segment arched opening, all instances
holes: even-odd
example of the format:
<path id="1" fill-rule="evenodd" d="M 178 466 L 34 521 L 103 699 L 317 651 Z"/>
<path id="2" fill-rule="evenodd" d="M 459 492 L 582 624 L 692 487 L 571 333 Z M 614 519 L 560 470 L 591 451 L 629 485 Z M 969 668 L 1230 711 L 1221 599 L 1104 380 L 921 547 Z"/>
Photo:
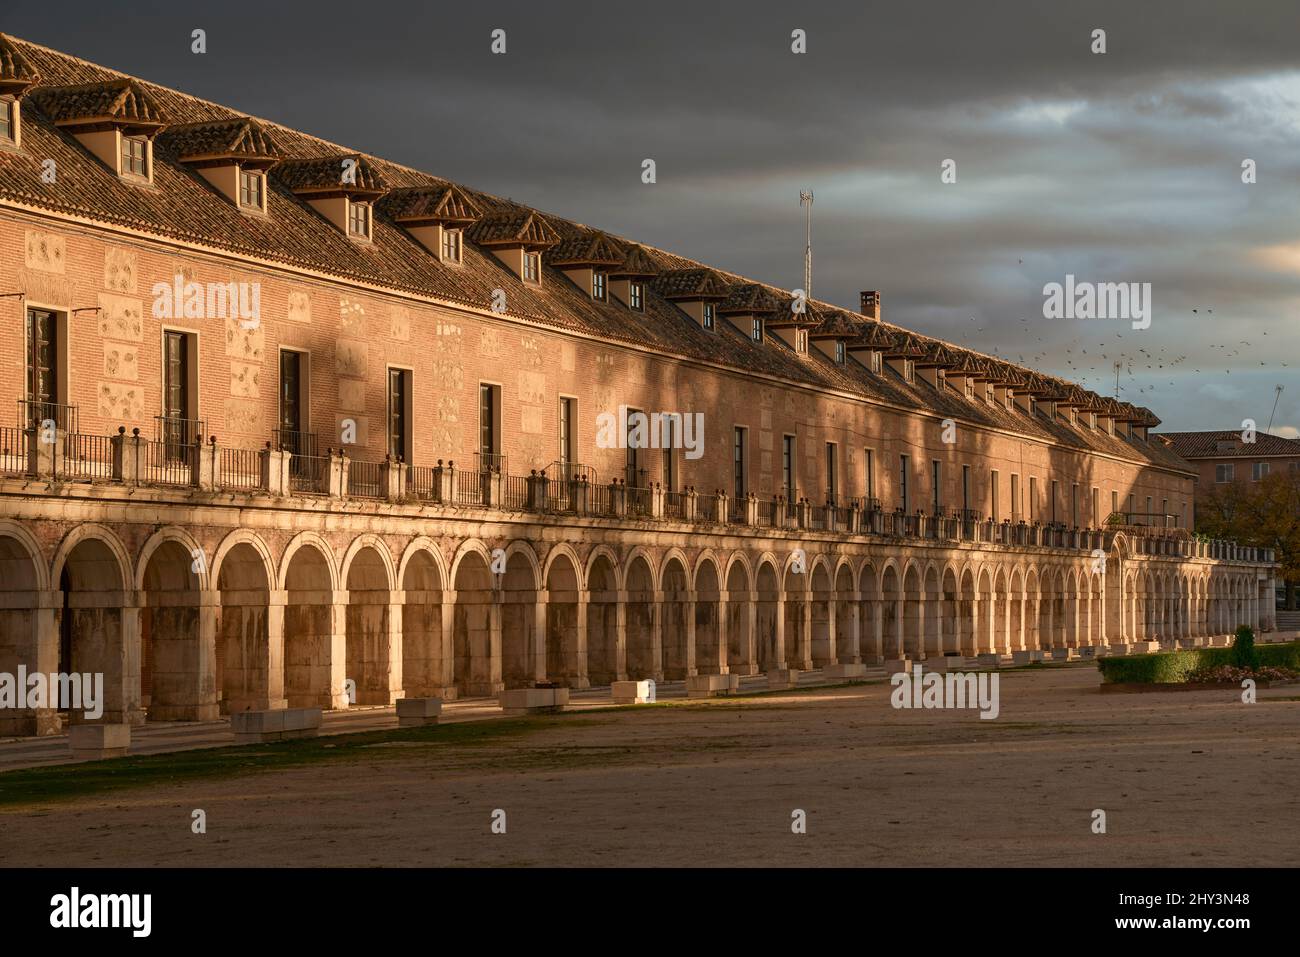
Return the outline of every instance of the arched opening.
<path id="1" fill-rule="evenodd" d="M 309 707 L 331 708 L 346 702 L 341 685 L 333 677 L 334 598 L 329 566 L 324 555 L 313 544 L 305 544 L 292 554 L 285 575 L 286 601 L 284 619 L 285 696 L 290 708 Z"/>
<path id="2" fill-rule="evenodd" d="M 785 669 L 805 670 L 811 666 L 811 652 L 809 646 L 809 635 L 808 582 L 809 576 L 805 566 L 793 563 L 786 568 L 784 575 L 784 635 Z"/>
<path id="3" fill-rule="evenodd" d="M 941 594 L 942 598 L 939 610 L 942 622 L 941 626 L 943 638 L 940 654 L 960 652 L 961 638 L 961 602 L 957 576 L 953 568 L 949 567 L 944 570 L 941 580 Z"/>
<path id="4" fill-rule="evenodd" d="M 835 588 L 835 655 L 839 664 L 859 664 L 861 660 L 859 648 L 859 635 L 853 576 L 851 569 L 847 564 L 841 564 L 836 573 Z"/>
<path id="5" fill-rule="evenodd" d="M 994 654 L 1006 654 L 1009 650 L 1009 593 L 1008 578 L 1005 569 L 998 568 L 994 575 L 994 598 L 992 619 L 990 631 L 990 647 Z"/>
<path id="6" fill-rule="evenodd" d="M 755 674 L 757 670 L 755 660 L 754 639 L 751 628 L 753 606 L 756 596 L 750 594 L 748 577 L 745 566 L 740 561 L 734 561 L 728 570 L 726 583 L 727 593 L 726 615 L 727 661 L 729 671 L 734 674 L 745 675 Z"/>
<path id="7" fill-rule="evenodd" d="M 960 596 L 962 622 L 959 649 L 963 655 L 972 656 L 977 654 L 978 622 L 978 602 L 975 578 L 970 569 L 968 568 L 962 571 Z"/>
<path id="8" fill-rule="evenodd" d="M 1037 570 L 1031 568 L 1026 574 L 1025 581 L 1024 607 L 1025 635 L 1025 645 L 1028 650 L 1041 650 L 1042 644 L 1039 626 L 1040 603 L 1038 595 L 1040 586 Z"/>
<path id="9" fill-rule="evenodd" d="M 19 664 L 25 666 L 29 672 L 48 673 L 55 670 L 57 662 L 52 657 L 52 649 L 40 647 L 39 619 L 41 604 L 38 592 L 40 580 L 35 558 L 23 542 L 14 537 L 0 534 L 0 672 L 17 676 Z M 49 733 L 57 729 L 58 700 L 47 701 L 48 707 L 39 709 L 26 708 L 26 698 L 17 703 L 24 707 L 0 709 L 0 734 L 25 735 Z"/>
<path id="10" fill-rule="evenodd" d="M 1025 650 L 1024 619 L 1024 582 L 1020 568 L 1012 569 L 1008 582 L 1008 624 L 1007 649 L 1012 652 Z"/>
<path id="11" fill-rule="evenodd" d="M 140 662 L 142 704 L 150 721 L 209 720 L 218 716 L 215 679 L 215 648 L 204 648 L 200 617 L 201 580 L 198 576 L 202 566 L 198 557 L 178 541 L 166 540 L 154 550 L 145 567 L 140 618 L 141 647 Z"/>
<path id="12" fill-rule="evenodd" d="M 700 675 L 726 673 L 725 649 L 721 644 L 719 607 L 720 593 L 718 573 L 712 560 L 707 559 L 701 562 L 696 572 L 695 589 L 695 650 L 694 659 L 695 673 Z"/>
<path id="13" fill-rule="evenodd" d="M 663 655 L 663 673 L 667 680 L 684 680 L 687 675 L 687 654 L 688 626 L 687 621 L 688 581 L 684 565 L 674 556 L 664 566 L 662 583 L 663 601 L 663 626 L 662 633 Z"/>
<path id="14" fill-rule="evenodd" d="M 345 586 L 348 592 L 345 638 L 346 678 L 354 681 L 356 705 L 389 705 L 394 700 L 401 683 L 394 680 L 391 584 L 387 564 L 374 546 L 364 546 L 356 552 L 348 569 Z"/>
<path id="15" fill-rule="evenodd" d="M 524 554 L 517 551 L 507 556 L 501 591 L 501 674 L 505 689 L 534 687 L 538 680 L 537 639 L 537 614 L 538 584 L 533 567 Z"/>
<path id="16" fill-rule="evenodd" d="M 923 647 L 927 657 L 943 657 L 942 594 L 940 588 L 938 571 L 932 566 L 928 566 L 923 577 L 922 608 Z"/>
<path id="17" fill-rule="evenodd" d="M 658 679 L 663 677 L 660 653 L 657 647 L 655 621 L 657 606 L 652 571 L 643 555 L 635 555 L 628 565 L 626 583 L 626 664 L 628 677 L 633 680 Z"/>
<path id="18" fill-rule="evenodd" d="M 59 573 L 59 585 L 62 595 L 59 619 L 60 640 L 57 670 L 62 673 L 104 674 L 103 722 L 141 724 L 144 718 L 140 697 L 139 654 L 128 654 L 127 637 L 134 623 L 128 620 L 124 602 L 124 570 L 115 552 L 103 540 L 88 538 L 78 543 L 68 554 Z M 74 724 L 85 720 L 84 710 L 71 709 L 65 715 L 65 720 Z"/>
<path id="19" fill-rule="evenodd" d="M 220 602 L 216 640 L 216 685 L 221 713 L 226 714 L 266 708 L 270 704 L 272 677 L 270 673 L 269 594 L 271 584 L 263 554 L 250 542 L 239 542 L 221 558 L 217 583 Z"/>
<path id="20" fill-rule="evenodd" d="M 756 596 L 757 602 L 755 648 L 758 672 L 767 672 L 781 667 L 781 656 L 778 652 L 778 618 L 784 614 L 780 607 L 781 595 L 775 566 L 769 561 L 764 561 L 759 566 L 756 578 Z"/>
<path id="21" fill-rule="evenodd" d="M 881 628 L 883 648 L 882 654 L 886 660 L 898 660 L 905 656 L 902 628 L 903 618 L 900 607 L 901 597 L 898 575 L 894 566 L 890 565 L 884 569 L 881 582 Z"/>
<path id="22" fill-rule="evenodd" d="M 880 664 L 884 660 L 883 643 L 881 635 L 881 613 L 882 607 L 876 568 L 869 562 L 865 562 L 859 572 L 858 579 L 859 594 L 863 597 L 858 607 L 860 634 L 859 652 L 862 662 L 872 665 Z"/>
<path id="23" fill-rule="evenodd" d="M 588 686 L 585 664 L 579 649 L 578 597 L 579 585 L 577 568 L 567 554 L 559 553 L 547 568 L 546 587 L 546 671 L 547 681 L 564 687 L 581 688 Z"/>
<path id="24" fill-rule="evenodd" d="M 454 571 L 453 650 L 453 681 L 458 697 L 489 696 L 497 693 L 501 688 L 499 660 L 493 651 L 494 623 L 499 627 L 500 605 L 495 601 L 496 595 L 488 562 L 484 555 L 477 551 L 468 551 L 463 554 Z"/>
<path id="25" fill-rule="evenodd" d="M 587 645 L 587 670 L 591 685 L 608 685 L 619 678 L 620 668 L 618 662 L 618 589 L 616 568 L 605 554 L 598 554 L 591 563 L 588 574 Z"/>
<path id="26" fill-rule="evenodd" d="M 835 662 L 835 652 L 832 641 L 832 606 L 833 598 L 830 575 L 825 564 L 819 561 L 812 569 L 810 610 L 811 618 L 811 643 L 812 665 L 817 668 L 823 668 Z"/>
<path id="27" fill-rule="evenodd" d="M 422 548 L 411 553 L 402 574 L 401 583 L 403 598 L 401 613 L 402 637 L 402 681 L 404 696 L 409 698 L 444 697 L 455 690 L 449 688 L 444 649 L 442 619 L 443 587 L 441 571 L 432 553 Z"/>

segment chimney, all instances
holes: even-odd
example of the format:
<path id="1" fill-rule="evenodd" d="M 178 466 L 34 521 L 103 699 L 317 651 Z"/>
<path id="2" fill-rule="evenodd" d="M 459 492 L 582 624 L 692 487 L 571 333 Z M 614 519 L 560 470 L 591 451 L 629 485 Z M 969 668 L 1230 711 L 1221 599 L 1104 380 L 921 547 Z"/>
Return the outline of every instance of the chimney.
<path id="1" fill-rule="evenodd" d="M 870 319 L 877 320 L 881 320 L 881 312 L 880 295 L 878 291 L 874 290 L 868 290 L 860 292 L 860 310 L 861 314 Z"/>

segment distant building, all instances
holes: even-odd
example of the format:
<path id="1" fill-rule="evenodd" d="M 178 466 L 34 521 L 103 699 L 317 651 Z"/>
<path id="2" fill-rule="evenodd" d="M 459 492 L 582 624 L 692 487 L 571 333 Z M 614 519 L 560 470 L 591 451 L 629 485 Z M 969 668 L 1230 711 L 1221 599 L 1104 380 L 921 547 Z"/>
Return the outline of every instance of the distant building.
<path id="1" fill-rule="evenodd" d="M 1166 440 L 1173 451 L 1196 467 L 1198 488 L 1202 492 L 1215 486 L 1235 482 L 1258 482 L 1271 473 L 1300 470 L 1300 440 L 1290 439 L 1264 432 L 1255 432 L 1253 442 L 1244 441 L 1242 430 L 1162 432 L 1156 437 Z"/>

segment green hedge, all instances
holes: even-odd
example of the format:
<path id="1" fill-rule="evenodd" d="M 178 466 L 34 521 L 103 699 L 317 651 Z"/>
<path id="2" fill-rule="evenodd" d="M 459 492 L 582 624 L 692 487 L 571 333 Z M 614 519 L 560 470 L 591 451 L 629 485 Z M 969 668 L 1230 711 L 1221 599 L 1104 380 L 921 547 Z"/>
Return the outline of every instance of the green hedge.
<path id="1" fill-rule="evenodd" d="M 1233 649 L 1229 647 L 1215 647 L 1122 657 L 1104 657 L 1096 659 L 1105 683 L 1185 683 L 1190 673 L 1201 669 L 1233 664 Z M 1260 666 L 1277 666 L 1300 670 L 1300 641 L 1283 644 L 1256 645 L 1255 649 Z"/>

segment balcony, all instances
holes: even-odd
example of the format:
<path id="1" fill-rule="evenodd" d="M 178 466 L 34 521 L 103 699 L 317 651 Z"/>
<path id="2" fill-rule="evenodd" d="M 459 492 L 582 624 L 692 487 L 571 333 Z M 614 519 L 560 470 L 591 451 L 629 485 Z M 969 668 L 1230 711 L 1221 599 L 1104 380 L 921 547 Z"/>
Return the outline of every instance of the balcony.
<path id="1" fill-rule="evenodd" d="M 452 460 L 431 466 L 353 459 L 340 449 L 317 454 L 314 435 L 278 432 L 262 449 L 221 448 L 214 437 L 202 444 L 201 421 L 158 418 L 156 439 L 120 428 L 114 437 L 63 432 L 46 424 L 0 429 L 0 475 L 60 484 L 86 482 L 245 494 L 251 496 L 303 496 L 325 501 L 349 498 L 456 510 L 471 509 L 579 516 L 597 519 L 810 532 L 847 539 L 874 538 L 1018 548 L 1044 548 L 1083 552 L 1109 548 L 1117 533 L 1124 532 L 1135 555 L 1273 563 L 1274 550 L 1197 537 L 1171 523 L 1173 516 L 1114 513 L 1104 529 L 1070 528 L 1058 523 L 994 522 L 968 510 L 906 513 L 900 508 L 889 510 L 876 498 L 848 500 L 846 504 L 816 504 L 805 498 L 730 496 L 721 491 L 666 490 L 635 472 L 636 485 L 619 478 L 602 484 L 588 466 L 559 463 L 524 476 L 496 470 L 505 465 L 505 456 L 477 457 L 473 469 L 459 469 Z"/>

